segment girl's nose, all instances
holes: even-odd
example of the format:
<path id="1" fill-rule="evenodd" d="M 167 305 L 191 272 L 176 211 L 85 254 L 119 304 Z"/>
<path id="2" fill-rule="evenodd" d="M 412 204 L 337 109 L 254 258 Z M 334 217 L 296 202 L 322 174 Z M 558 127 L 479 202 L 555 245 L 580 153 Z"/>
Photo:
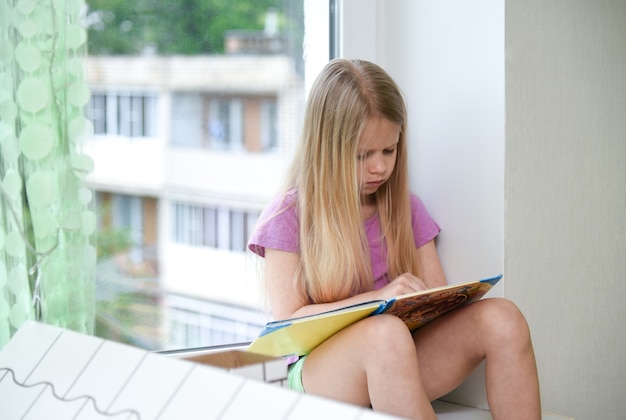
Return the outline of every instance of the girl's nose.
<path id="1" fill-rule="evenodd" d="M 375 173 L 382 173 L 385 171 L 386 167 L 384 160 L 380 157 L 376 156 L 374 158 L 373 156 L 370 165 L 370 172 Z"/>

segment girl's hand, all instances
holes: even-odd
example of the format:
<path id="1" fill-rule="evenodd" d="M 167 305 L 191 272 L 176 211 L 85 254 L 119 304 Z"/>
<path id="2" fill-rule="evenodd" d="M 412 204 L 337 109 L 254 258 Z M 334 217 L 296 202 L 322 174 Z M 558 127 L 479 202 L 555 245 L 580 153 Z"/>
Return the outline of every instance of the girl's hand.
<path id="1" fill-rule="evenodd" d="M 393 280 L 388 284 L 379 290 L 379 291 L 384 299 L 428 289 L 428 285 L 421 279 L 410 273 L 404 273 Z"/>

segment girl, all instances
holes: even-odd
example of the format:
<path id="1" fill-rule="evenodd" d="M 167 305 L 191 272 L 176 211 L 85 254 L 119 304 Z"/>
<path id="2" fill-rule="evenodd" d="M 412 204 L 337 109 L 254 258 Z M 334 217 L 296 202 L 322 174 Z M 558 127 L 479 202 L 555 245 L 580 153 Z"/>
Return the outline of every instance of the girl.
<path id="1" fill-rule="evenodd" d="M 416 196 L 409 192 L 405 105 L 399 89 L 387 73 L 375 64 L 364 61 L 337 59 L 328 63 L 314 83 L 307 102 L 302 138 L 283 192 L 266 208 L 249 243 L 249 249 L 265 258 L 265 281 L 274 319 L 283 319 L 313 314 L 369 300 L 382 299 L 447 284 L 434 241 L 440 229 Z M 402 321 L 391 315 L 369 317 L 337 333 L 289 368 L 289 385 L 293 389 L 332 398 L 409 418 L 435 419 L 430 402 L 457 387 L 482 360 L 486 360 L 487 396 L 494 419 L 540 419 L 539 387 L 533 350 L 527 323 L 515 305 L 504 299 L 484 299 L 443 317 L 411 334 Z"/>

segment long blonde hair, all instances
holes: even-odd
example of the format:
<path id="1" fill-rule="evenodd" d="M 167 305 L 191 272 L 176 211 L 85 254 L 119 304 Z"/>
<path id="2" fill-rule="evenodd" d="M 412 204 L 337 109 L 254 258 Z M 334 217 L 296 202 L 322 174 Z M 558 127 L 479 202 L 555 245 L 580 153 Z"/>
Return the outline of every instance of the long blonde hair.
<path id="1" fill-rule="evenodd" d="M 336 301 L 373 288 L 370 251 L 363 226 L 357 168 L 357 157 L 359 142 L 368 119 L 379 116 L 398 124 L 401 129 L 395 168 L 390 178 L 375 194 L 382 235 L 387 246 L 388 273 L 391 279 L 407 271 L 419 275 L 420 268 L 416 256 L 410 209 L 406 143 L 406 109 L 400 90 L 388 74 L 380 67 L 370 62 L 358 60 L 335 59 L 327 64 L 314 82 L 308 98 L 301 141 L 284 188 L 297 190 L 297 208 L 300 224 L 300 266 L 295 279 L 297 287 L 314 303 Z"/>

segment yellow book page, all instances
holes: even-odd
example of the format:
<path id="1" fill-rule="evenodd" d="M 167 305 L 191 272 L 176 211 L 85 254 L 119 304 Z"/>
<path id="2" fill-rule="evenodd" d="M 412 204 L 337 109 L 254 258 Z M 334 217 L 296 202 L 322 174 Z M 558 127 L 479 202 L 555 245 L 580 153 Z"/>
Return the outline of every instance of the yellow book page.
<path id="1" fill-rule="evenodd" d="M 277 357 L 295 355 L 301 356 L 307 354 L 320 344 L 333 335 L 344 328 L 372 314 L 382 306 L 380 301 L 356 306 L 311 317 L 297 318 L 286 325 L 264 334 L 252 342 L 246 351 Z"/>

